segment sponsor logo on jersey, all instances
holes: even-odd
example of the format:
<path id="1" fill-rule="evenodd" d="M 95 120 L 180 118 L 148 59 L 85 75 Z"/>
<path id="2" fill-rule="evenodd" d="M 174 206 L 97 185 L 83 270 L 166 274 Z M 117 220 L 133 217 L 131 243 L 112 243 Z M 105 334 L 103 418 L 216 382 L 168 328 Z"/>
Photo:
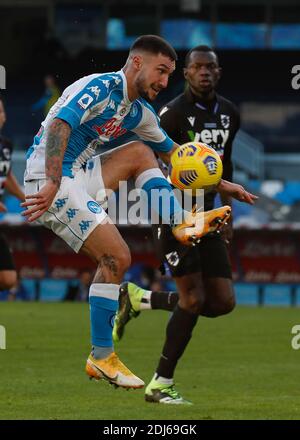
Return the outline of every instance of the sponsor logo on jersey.
<path id="1" fill-rule="evenodd" d="M 188 135 L 191 141 L 196 142 L 202 142 L 207 144 L 218 150 L 224 148 L 229 137 L 230 131 L 229 129 L 204 129 L 199 132 L 195 132 L 191 130 L 188 130 Z"/>
<path id="2" fill-rule="evenodd" d="M 89 105 L 94 99 L 92 96 L 86 93 L 78 100 L 77 105 L 83 109 L 86 109 Z"/>
<path id="3" fill-rule="evenodd" d="M 179 263 L 180 259 L 178 254 L 176 250 L 165 255 L 167 261 L 171 266 L 176 267 Z"/>
<path id="4" fill-rule="evenodd" d="M 100 90 L 98 86 L 93 86 L 86 88 L 89 90 L 95 95 L 96 99 L 98 99 L 100 94 Z"/>
<path id="5" fill-rule="evenodd" d="M 188 119 L 188 120 L 192 127 L 194 126 L 195 121 L 195 117 L 191 116 L 186 118 Z"/>
<path id="6" fill-rule="evenodd" d="M 88 209 L 93 213 L 95 214 L 99 214 L 101 212 L 101 208 L 97 202 L 93 201 L 88 201 L 87 204 Z"/>
<path id="7" fill-rule="evenodd" d="M 100 137 L 104 135 L 108 137 L 116 138 L 126 133 L 127 132 L 127 128 L 122 128 L 122 120 L 120 124 L 118 120 L 117 122 L 117 118 L 112 118 L 110 119 L 100 126 L 94 125 L 92 129 L 96 130 Z"/>
<path id="8" fill-rule="evenodd" d="M 230 124 L 230 116 L 228 115 L 222 114 L 220 115 L 221 121 L 222 126 L 226 129 L 229 128 Z"/>
<path id="9" fill-rule="evenodd" d="M 216 174 L 217 170 L 217 160 L 212 156 L 207 156 L 203 161 L 204 165 L 206 166 L 207 170 L 210 175 Z"/>

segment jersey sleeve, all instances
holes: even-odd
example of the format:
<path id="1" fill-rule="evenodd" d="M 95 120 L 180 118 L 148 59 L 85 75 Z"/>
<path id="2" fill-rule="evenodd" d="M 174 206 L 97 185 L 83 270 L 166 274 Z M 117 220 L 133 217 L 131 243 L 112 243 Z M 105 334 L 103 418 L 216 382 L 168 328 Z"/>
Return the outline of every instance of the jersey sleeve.
<path id="1" fill-rule="evenodd" d="M 159 119 L 154 110 L 150 105 L 144 105 L 142 110 L 143 112 L 142 117 L 138 125 L 132 131 L 138 135 L 140 139 L 144 141 L 150 148 L 157 152 L 161 152 L 166 153 L 172 149 L 174 142 L 160 125 Z"/>
<path id="2" fill-rule="evenodd" d="M 110 90 L 108 82 L 102 81 L 96 78 L 92 80 L 85 85 L 77 88 L 72 92 L 55 117 L 65 121 L 70 125 L 72 129 L 76 129 L 80 124 L 84 123 L 91 113 L 96 107 L 100 107 L 106 105 Z"/>

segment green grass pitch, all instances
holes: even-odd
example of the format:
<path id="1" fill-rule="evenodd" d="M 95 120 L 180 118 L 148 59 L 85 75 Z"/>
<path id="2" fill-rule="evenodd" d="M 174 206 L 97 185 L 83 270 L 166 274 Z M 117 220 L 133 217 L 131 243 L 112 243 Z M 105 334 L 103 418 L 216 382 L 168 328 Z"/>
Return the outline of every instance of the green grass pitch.
<path id="1" fill-rule="evenodd" d="M 184 397 L 195 403 L 191 407 L 150 404 L 144 401 L 143 390 L 130 391 L 115 389 L 105 382 L 89 381 L 84 371 L 85 362 L 89 352 L 89 313 L 87 304 L 71 303 L 0 303 L 0 325 L 5 326 L 7 335 L 7 349 L 0 351 L 0 419 L 93 419 L 154 420 L 249 419 L 300 419 L 300 350 L 293 350 L 291 346 L 291 328 L 300 322 L 299 309 L 284 308 L 247 308 L 239 307 L 230 315 L 214 319 L 200 318 L 189 346 L 178 366 L 175 378 L 177 387 Z M 161 349 L 169 313 L 160 311 L 144 311 L 141 316 L 129 323 L 124 338 L 116 350 L 125 364 L 147 382 L 153 374 Z"/>

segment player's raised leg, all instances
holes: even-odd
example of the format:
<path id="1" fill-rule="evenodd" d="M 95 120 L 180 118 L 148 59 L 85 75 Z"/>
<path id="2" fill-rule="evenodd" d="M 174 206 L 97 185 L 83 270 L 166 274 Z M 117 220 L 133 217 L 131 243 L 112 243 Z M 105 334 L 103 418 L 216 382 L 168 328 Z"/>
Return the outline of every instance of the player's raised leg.
<path id="1" fill-rule="evenodd" d="M 174 194 L 171 186 L 159 168 L 155 157 L 152 150 L 143 143 L 138 141 L 134 141 L 92 159 L 94 163 L 91 168 L 88 186 L 95 186 L 94 182 L 97 181 L 97 173 L 102 174 L 102 179 L 104 188 L 114 191 L 118 189 L 119 182 L 128 180 L 131 177 L 135 179 L 136 187 L 141 189 L 147 194 L 150 211 L 155 211 L 160 221 L 168 224 L 173 223 L 172 232 L 177 240 L 185 244 L 191 244 L 193 240 L 198 239 L 210 232 L 216 231 L 226 222 L 230 215 L 231 208 L 227 206 L 206 212 L 186 212 L 180 204 Z M 161 191 L 167 196 L 167 200 L 162 203 L 152 204 L 152 190 Z M 179 224 L 175 220 L 177 217 L 183 219 Z M 168 204 L 168 209 L 163 209 Z"/>

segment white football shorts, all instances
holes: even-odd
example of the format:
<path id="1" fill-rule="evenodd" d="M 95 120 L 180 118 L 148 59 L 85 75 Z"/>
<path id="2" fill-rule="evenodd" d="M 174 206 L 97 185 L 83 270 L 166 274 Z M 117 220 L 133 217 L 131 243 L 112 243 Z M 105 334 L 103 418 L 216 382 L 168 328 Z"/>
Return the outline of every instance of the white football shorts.
<path id="1" fill-rule="evenodd" d="M 78 252 L 87 238 L 96 227 L 108 219 L 106 212 L 100 205 L 105 199 L 105 190 L 101 172 L 101 165 L 100 156 L 98 155 L 88 161 L 86 169 L 81 169 L 75 174 L 74 178 L 64 176 L 61 181 L 61 185 L 51 206 L 35 223 L 40 224 L 50 229 L 57 235 L 63 239 L 75 252 Z M 25 195 L 37 193 L 46 183 L 46 179 L 25 181 Z"/>

